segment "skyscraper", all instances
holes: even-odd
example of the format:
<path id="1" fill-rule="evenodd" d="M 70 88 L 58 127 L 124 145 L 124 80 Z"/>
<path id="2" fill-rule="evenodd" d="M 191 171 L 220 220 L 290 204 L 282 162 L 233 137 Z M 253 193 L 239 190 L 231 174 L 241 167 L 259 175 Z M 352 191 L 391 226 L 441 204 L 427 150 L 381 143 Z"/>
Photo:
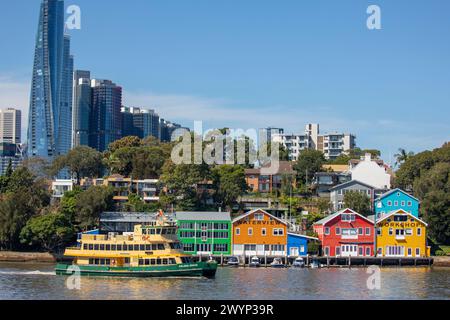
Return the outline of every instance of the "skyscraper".
<path id="1" fill-rule="evenodd" d="M 98 80 L 94 79 L 91 81 L 92 95 L 92 105 L 89 146 L 96 149 L 101 152 L 106 150 L 110 143 L 114 142 L 122 137 L 122 121 L 121 117 L 122 97 L 122 88 L 109 80 Z"/>
<path id="2" fill-rule="evenodd" d="M 42 0 L 36 40 L 30 100 L 28 135 L 28 157 L 38 156 L 44 158 L 52 158 L 58 155 L 65 154 L 70 150 L 71 144 L 72 118 L 72 88 L 73 58 L 70 54 L 70 37 L 64 34 L 64 0 Z"/>
<path id="3" fill-rule="evenodd" d="M 4 110 L 0 110 L 0 143 L 4 142 L 6 143 L 21 144 L 21 111 L 11 108 L 9 108 Z"/>
<path id="4" fill-rule="evenodd" d="M 122 111 L 123 136 L 127 136 L 131 135 L 136 136 L 143 139 L 149 136 L 152 136 L 160 140 L 160 119 L 158 114 L 152 109 L 148 110 L 139 108 L 135 108 L 123 107 L 121 113 Z"/>
<path id="5" fill-rule="evenodd" d="M 72 131 L 72 146 L 74 147 L 82 145 L 87 146 L 89 145 L 89 130 L 92 107 L 92 93 L 90 75 L 90 71 L 75 70 L 73 77 L 73 115 L 72 122 L 73 126 Z"/>

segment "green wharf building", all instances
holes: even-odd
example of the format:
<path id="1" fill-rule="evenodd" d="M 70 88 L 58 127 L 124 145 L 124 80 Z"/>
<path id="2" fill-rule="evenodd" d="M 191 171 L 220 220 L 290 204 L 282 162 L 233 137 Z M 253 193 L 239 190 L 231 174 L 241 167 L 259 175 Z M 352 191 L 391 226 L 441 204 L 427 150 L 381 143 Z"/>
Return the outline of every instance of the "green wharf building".
<path id="1" fill-rule="evenodd" d="M 231 255 L 232 245 L 231 247 L 232 229 L 231 215 L 227 212 L 177 212 L 175 216 L 178 228 L 178 236 L 183 246 L 185 253 L 196 255 Z"/>

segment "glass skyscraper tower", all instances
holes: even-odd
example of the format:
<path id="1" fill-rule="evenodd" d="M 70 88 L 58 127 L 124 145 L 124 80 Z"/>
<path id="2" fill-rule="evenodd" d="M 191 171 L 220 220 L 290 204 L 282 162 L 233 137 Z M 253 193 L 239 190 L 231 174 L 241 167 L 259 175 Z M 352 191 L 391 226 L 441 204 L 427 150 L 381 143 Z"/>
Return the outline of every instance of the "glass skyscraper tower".
<path id="1" fill-rule="evenodd" d="M 65 154 L 71 149 L 72 121 L 72 94 L 73 72 L 73 58 L 70 54 L 70 37 L 65 32 L 64 0 L 43 0 L 41 4 L 35 51 L 30 102 L 28 136 L 28 157 L 52 158 L 56 156 Z"/>

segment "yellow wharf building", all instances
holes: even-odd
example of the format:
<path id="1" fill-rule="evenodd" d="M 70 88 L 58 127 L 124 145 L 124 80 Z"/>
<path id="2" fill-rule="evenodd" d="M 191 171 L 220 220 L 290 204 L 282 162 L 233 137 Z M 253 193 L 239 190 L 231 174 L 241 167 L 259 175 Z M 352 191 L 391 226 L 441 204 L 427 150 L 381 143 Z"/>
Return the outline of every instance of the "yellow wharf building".
<path id="1" fill-rule="evenodd" d="M 377 221 L 376 226 L 377 234 L 376 238 L 377 256 L 382 257 L 430 257 L 430 249 L 427 245 L 427 223 L 407 212 L 401 209 L 392 212 Z"/>

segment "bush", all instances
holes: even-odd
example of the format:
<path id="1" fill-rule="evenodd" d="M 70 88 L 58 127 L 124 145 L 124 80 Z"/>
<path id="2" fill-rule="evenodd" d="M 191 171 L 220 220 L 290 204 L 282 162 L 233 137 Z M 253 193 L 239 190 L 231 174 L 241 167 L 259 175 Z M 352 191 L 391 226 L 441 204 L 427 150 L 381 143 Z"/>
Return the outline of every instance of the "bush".
<path id="1" fill-rule="evenodd" d="M 446 256 L 446 253 L 442 250 L 438 250 L 435 252 L 435 256 Z"/>

